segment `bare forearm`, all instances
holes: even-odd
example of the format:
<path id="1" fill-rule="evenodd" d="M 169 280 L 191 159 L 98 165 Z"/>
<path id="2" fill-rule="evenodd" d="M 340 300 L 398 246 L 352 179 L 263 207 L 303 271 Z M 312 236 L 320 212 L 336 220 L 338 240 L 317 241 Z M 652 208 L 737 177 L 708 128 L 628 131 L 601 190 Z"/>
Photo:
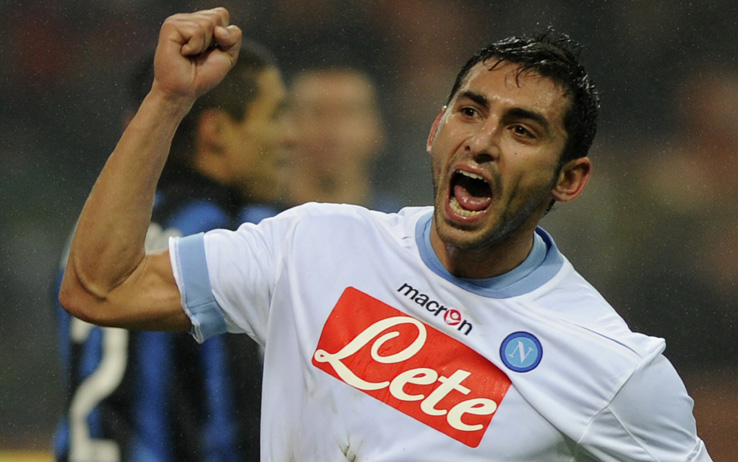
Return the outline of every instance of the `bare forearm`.
<path id="1" fill-rule="evenodd" d="M 151 256 L 145 254 L 144 243 L 151 216 L 156 186 L 167 158 L 173 136 L 179 124 L 197 98 L 219 83 L 235 62 L 241 44 L 241 30 L 229 23 L 228 13 L 223 7 L 191 13 L 172 15 L 162 25 L 155 57 L 155 78 L 152 89 L 124 133 L 97 180 L 82 211 L 72 243 L 60 295 L 61 304 L 75 316 L 98 324 L 169 330 L 186 328 L 189 323 L 179 304 L 179 294 L 167 253 Z"/>
<path id="2" fill-rule="evenodd" d="M 188 101 L 173 103 L 152 92 L 148 96 L 124 133 L 113 153 L 108 160 L 89 196 L 79 220 L 69 256 L 69 264 L 77 277 L 96 295 L 103 296 L 130 274 L 143 257 L 145 236 L 150 221 L 156 185 L 167 157 L 173 135 L 179 123 L 191 105 Z"/>

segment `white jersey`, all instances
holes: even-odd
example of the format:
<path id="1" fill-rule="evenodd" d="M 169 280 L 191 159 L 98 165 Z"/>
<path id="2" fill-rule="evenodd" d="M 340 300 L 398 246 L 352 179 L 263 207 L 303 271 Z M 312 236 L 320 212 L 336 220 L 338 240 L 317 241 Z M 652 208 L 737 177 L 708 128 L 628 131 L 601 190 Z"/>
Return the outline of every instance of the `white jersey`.
<path id="1" fill-rule="evenodd" d="M 537 230 L 534 248 L 527 260 L 509 274 L 485 280 L 458 279 L 445 270 L 429 245 L 432 208 L 405 208 L 397 214 L 384 214 L 348 205 L 306 204 L 256 225 L 246 224 L 234 232 L 216 231 L 171 241 L 170 246 L 175 276 L 197 340 L 226 331 L 247 333 L 265 347 L 265 363 L 261 447 L 263 461 L 373 461 L 390 462 L 433 461 L 710 461 L 702 442 L 697 436 L 690 398 L 671 364 L 662 355 L 664 341 L 631 332 L 609 304 L 573 269 L 544 230 Z"/>

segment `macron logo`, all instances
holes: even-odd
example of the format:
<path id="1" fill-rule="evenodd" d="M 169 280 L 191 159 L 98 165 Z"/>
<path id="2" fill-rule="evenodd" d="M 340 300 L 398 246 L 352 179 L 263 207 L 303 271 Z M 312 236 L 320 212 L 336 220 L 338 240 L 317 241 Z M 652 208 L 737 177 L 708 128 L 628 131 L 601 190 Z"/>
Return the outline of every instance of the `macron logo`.
<path id="1" fill-rule="evenodd" d="M 463 319 L 461 312 L 453 308 L 446 307 L 437 301 L 432 299 L 426 294 L 420 292 L 409 284 L 405 283 L 396 291 L 423 307 L 437 317 L 441 317 L 447 325 L 454 327 L 465 335 L 469 334 L 474 326 L 471 323 Z"/>

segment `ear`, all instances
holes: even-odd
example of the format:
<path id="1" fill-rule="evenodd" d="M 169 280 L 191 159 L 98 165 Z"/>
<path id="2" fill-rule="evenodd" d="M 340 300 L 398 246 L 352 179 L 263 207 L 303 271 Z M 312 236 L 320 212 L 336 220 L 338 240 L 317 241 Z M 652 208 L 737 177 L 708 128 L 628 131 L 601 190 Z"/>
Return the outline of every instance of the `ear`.
<path id="1" fill-rule="evenodd" d="M 230 127 L 227 115 L 222 111 L 215 109 L 207 109 L 201 113 L 197 120 L 195 130 L 195 148 L 191 158 L 191 164 L 199 173 L 220 183 L 226 183 L 231 169 L 229 164 L 228 147 L 228 132 Z"/>
<path id="2" fill-rule="evenodd" d="M 216 153 L 221 152 L 224 144 L 223 136 L 224 132 L 227 128 L 228 118 L 226 114 L 222 111 L 217 109 L 207 109 L 202 112 L 197 120 L 196 135 L 196 143 L 198 147 L 198 151 L 202 153 Z"/>
<path id="3" fill-rule="evenodd" d="M 586 157 L 582 157 L 572 160 L 566 163 L 561 170 L 555 185 L 551 192 L 553 199 L 559 202 L 567 202 L 579 196 L 584 189 L 590 177 L 591 165 L 590 159 Z"/>
<path id="4" fill-rule="evenodd" d="M 447 106 L 443 106 L 438 114 L 435 119 L 432 126 L 427 140 L 426 150 L 429 155 L 437 132 L 438 127 L 442 118 L 445 113 Z"/>

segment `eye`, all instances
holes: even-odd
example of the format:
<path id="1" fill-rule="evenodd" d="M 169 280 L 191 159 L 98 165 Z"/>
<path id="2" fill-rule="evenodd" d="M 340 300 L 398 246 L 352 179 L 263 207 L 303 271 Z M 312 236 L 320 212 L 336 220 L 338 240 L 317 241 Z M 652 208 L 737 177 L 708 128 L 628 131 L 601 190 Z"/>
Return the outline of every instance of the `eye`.
<path id="1" fill-rule="evenodd" d="M 473 107 L 467 106 L 462 106 L 459 111 L 462 115 L 467 117 L 472 118 L 478 115 L 479 113 L 477 109 Z"/>
<path id="2" fill-rule="evenodd" d="M 529 138 L 535 138 L 535 135 L 526 127 L 522 125 L 516 124 L 511 127 L 513 132 L 518 136 L 521 136 Z"/>

